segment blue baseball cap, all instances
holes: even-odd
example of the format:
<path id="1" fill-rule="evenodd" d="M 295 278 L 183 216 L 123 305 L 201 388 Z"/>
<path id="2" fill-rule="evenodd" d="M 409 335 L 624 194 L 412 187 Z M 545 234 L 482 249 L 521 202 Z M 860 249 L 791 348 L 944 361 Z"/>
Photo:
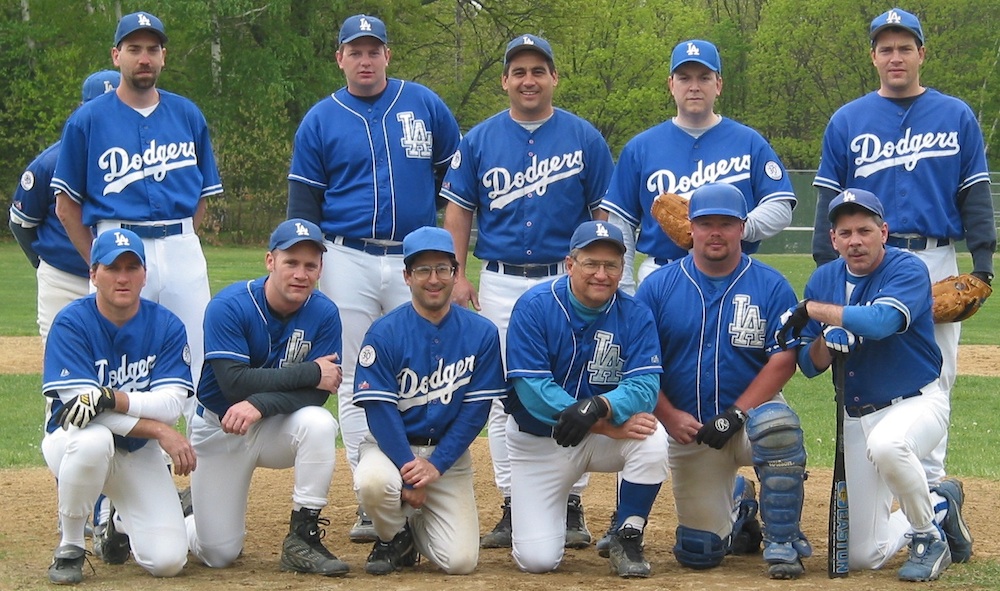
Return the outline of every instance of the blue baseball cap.
<path id="1" fill-rule="evenodd" d="M 92 74 L 85 79 L 82 88 L 82 102 L 87 102 L 106 93 L 111 92 L 118 87 L 120 80 L 120 72 L 113 70 L 103 70 Z"/>
<path id="2" fill-rule="evenodd" d="M 292 218 L 279 224 L 270 236 L 269 250 L 286 250 L 298 243 L 305 241 L 310 241 L 316 244 L 322 251 L 326 252 L 323 235 L 319 227 L 312 222 L 299 218 Z"/>
<path id="3" fill-rule="evenodd" d="M 123 16 L 119 22 L 115 35 L 114 46 L 118 47 L 122 41 L 128 36 L 138 31 L 147 30 L 157 35 L 160 40 L 162 45 L 166 45 L 168 40 L 163 24 L 157 17 L 146 12 L 137 12 Z"/>
<path id="4" fill-rule="evenodd" d="M 828 215 L 830 221 L 834 223 L 836 216 L 836 210 L 844 206 L 851 205 L 859 206 L 884 219 L 884 211 L 883 206 L 875 194 L 865 190 L 848 188 L 836 196 L 831 202 L 829 206 Z"/>
<path id="5" fill-rule="evenodd" d="M 143 266 L 146 266 L 143 241 L 134 232 L 124 229 L 118 228 L 107 230 L 99 235 L 92 245 L 91 256 L 91 264 L 111 265 L 119 256 L 127 252 L 131 252 L 138 256 Z"/>
<path id="6" fill-rule="evenodd" d="M 376 17 L 362 14 L 358 14 L 347 18 L 342 24 L 338 38 L 340 44 L 348 43 L 362 37 L 368 36 L 376 39 L 388 46 L 388 39 L 387 30 L 384 22 Z"/>
<path id="7" fill-rule="evenodd" d="M 455 250 L 453 240 L 450 233 L 442 228 L 431 226 L 425 226 L 410 232 L 403 240 L 404 265 L 409 265 L 413 258 L 426 251 L 433 251 L 445 253 L 455 259 Z"/>
<path id="8" fill-rule="evenodd" d="M 742 191 L 733 185 L 726 183 L 711 183 L 696 189 L 692 194 L 690 199 L 688 216 L 690 220 L 709 215 L 720 215 L 734 217 L 742 220 L 746 220 L 748 212 L 746 200 Z"/>
<path id="9" fill-rule="evenodd" d="M 677 68 L 686 63 L 693 62 L 699 63 L 721 75 L 721 61 L 719 53 L 715 45 L 708 41 L 697 39 L 692 39 L 679 44 L 673 49 L 671 60 L 671 73 L 673 73 Z"/>
<path id="10" fill-rule="evenodd" d="M 542 54 L 546 59 L 554 65 L 554 54 L 549 42 L 542 38 L 531 34 L 525 34 L 516 37 L 508 43 L 504 57 L 504 66 L 506 66 L 515 55 L 523 51 L 532 50 Z"/>
<path id="11" fill-rule="evenodd" d="M 570 250 L 574 250 L 583 248 L 597 241 L 607 241 L 612 243 L 620 249 L 623 254 L 626 250 L 622 232 L 617 226 L 605 221 L 587 221 L 579 225 L 572 235 L 570 243 Z"/>
<path id="12" fill-rule="evenodd" d="M 893 8 L 873 19 L 870 25 L 870 36 L 873 46 L 879 33 L 888 28 L 895 28 L 902 29 L 914 35 L 921 46 L 924 44 L 924 36 L 921 25 L 918 18 L 914 15 L 899 8 Z"/>

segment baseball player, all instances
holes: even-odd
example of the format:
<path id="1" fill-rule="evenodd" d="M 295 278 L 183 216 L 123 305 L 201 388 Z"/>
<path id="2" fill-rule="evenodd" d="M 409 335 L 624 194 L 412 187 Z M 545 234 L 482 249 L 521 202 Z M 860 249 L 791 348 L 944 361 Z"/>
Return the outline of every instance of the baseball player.
<path id="1" fill-rule="evenodd" d="M 635 297 L 651 307 L 659 335 L 663 368 L 656 414 L 668 432 L 668 455 L 678 520 L 674 554 L 680 565 L 701 570 L 718 566 L 727 553 L 734 553 L 745 521 L 756 517 L 733 499 L 737 468 L 753 464 L 761 485 L 759 508 L 764 524 L 764 556 L 771 578 L 793 579 L 805 572 L 800 558 L 811 556 L 811 548 L 800 528 L 806 455 L 799 418 L 784 400 L 780 391 L 795 371 L 795 353 L 779 349 L 774 337 L 780 316 L 796 299 L 792 287 L 779 272 L 741 253 L 740 240 L 745 235 L 746 201 L 741 190 L 725 182 L 700 186 L 690 197 L 690 215 L 694 245 L 691 254 L 652 273 L 640 286 Z"/>
<path id="2" fill-rule="evenodd" d="M 92 262 L 90 277 L 97 291 L 66 306 L 54 319 L 44 357 L 43 393 L 52 399 L 52 412 L 41 447 L 47 464 L 58 481 L 58 498 L 62 537 L 47 575 L 54 584 L 77 584 L 83 579 L 85 521 L 95 499 L 103 490 L 117 509 L 108 526 L 125 542 L 125 558 L 130 547 L 137 563 L 155 577 L 177 576 L 186 562 L 187 548 L 182 509 L 163 454 L 168 454 L 176 474 L 187 475 L 197 466 L 194 451 L 185 437 L 172 428 L 193 389 L 190 371 L 191 357 L 183 324 L 168 309 L 139 296 L 147 277 L 144 243 L 134 232 L 119 228 L 99 234 L 88 257 Z"/>
<path id="3" fill-rule="evenodd" d="M 673 49 L 668 87 L 677 105 L 677 116 L 639 134 L 627 143 L 620 156 L 606 196 L 601 204 L 602 216 L 623 228 L 630 248 L 627 259 L 625 286 L 631 288 L 632 236 L 640 230 L 633 249 L 648 255 L 638 269 L 638 284 L 656 268 L 686 255 L 686 251 L 665 235 L 649 212 L 653 199 L 665 191 L 688 197 L 698 188 L 709 183 L 727 183 L 738 187 L 744 195 L 749 212 L 741 239 L 744 253 L 755 253 L 760 241 L 775 235 L 790 224 L 796 200 L 785 168 L 766 140 L 756 130 L 715 113 L 715 103 L 723 89 L 721 61 L 717 47 L 709 41 L 694 39 L 680 43 Z"/>
<path id="4" fill-rule="evenodd" d="M 183 321 L 191 343 L 193 376 L 199 377 L 203 356 L 202 320 L 210 295 L 206 263 L 196 231 L 204 215 L 207 197 L 223 192 L 204 117 L 192 101 L 155 86 L 165 63 L 167 38 L 162 21 L 150 13 L 136 12 L 120 18 L 111 52 L 113 63 L 121 71 L 121 83 L 115 92 L 102 95 L 79 108 L 66 123 L 51 187 L 56 191 L 56 211 L 76 249 L 87 261 L 92 240 L 91 226 L 100 233 L 113 228 L 127 228 L 143 239 L 147 251 L 148 277 L 142 296 L 165 305 Z M 193 397 L 185 411 L 189 425 L 195 402 Z"/>
<path id="5" fill-rule="evenodd" d="M 326 236 L 325 267 L 338 270 L 321 277 L 320 290 L 338 303 L 343 323 L 344 379 L 338 394 L 339 419 L 348 460 L 353 471 L 358 461 L 358 447 L 368 430 L 363 408 L 352 404 L 355 366 L 363 337 L 373 321 L 411 298 L 404 282 L 401 239 L 414 229 L 436 223 L 435 202 L 440 180 L 460 141 L 459 125 L 445 104 L 433 91 L 419 84 L 386 77 L 391 54 L 385 25 L 380 19 L 362 14 L 347 18 L 340 29 L 337 62 L 348 84 L 316 104 L 304 117 L 295 136 L 289 179 L 288 218 L 304 218 L 318 224 Z M 369 542 L 376 538 L 370 521 L 359 506 L 358 519 L 350 534 L 352 541 Z"/>
<path id="6" fill-rule="evenodd" d="M 965 102 L 921 85 L 918 72 L 926 56 L 923 30 L 917 17 L 896 7 L 873 19 L 870 26 L 871 58 L 880 78 L 880 88 L 840 108 L 832 117 L 824 134 L 820 166 L 813 184 L 820 190 L 813 239 L 813 256 L 818 265 L 837 258 L 827 237 L 831 225 L 825 214 L 832 198 L 849 186 L 877 194 L 885 207 L 885 220 L 891 229 L 887 244 L 914 252 L 926 265 L 932 282 L 958 274 L 955 243 L 964 238 L 973 260 L 973 274 L 987 283 L 992 280 L 996 233 L 983 136 L 975 115 Z M 936 341 L 943 355 L 940 395 L 950 398 L 957 371 L 957 353 L 961 324 L 945 323 L 934 326 Z M 936 450 L 922 459 L 930 484 L 943 480 L 947 432 Z"/>
<path id="7" fill-rule="evenodd" d="M 567 275 L 532 288 L 519 298 L 513 310 L 507 337 L 507 375 L 515 390 L 509 397 L 506 433 L 511 467 L 513 559 L 520 569 L 533 573 L 551 572 L 560 565 L 564 552 L 565 497 L 581 474 L 589 471 L 622 472 L 622 485 L 617 510 L 619 518 L 609 549 L 611 570 L 622 577 L 649 577 L 652 569 L 643 554 L 643 530 L 656 495 L 667 476 L 666 433 L 653 416 L 660 366 L 655 328 L 648 308 L 617 288 L 623 272 L 625 247 L 621 230 L 605 222 L 588 221 L 578 225 L 570 239 L 570 253 L 565 259 Z"/>
<path id="8" fill-rule="evenodd" d="M 458 264 L 451 235 L 441 228 L 423 227 L 413 231 L 403 239 L 404 279 L 412 294 L 411 303 L 402 305 L 372 324 L 362 344 L 356 377 L 354 403 L 364 408 L 371 433 L 361 442 L 359 463 L 354 474 L 354 488 L 373 522 L 378 536 L 364 568 L 373 575 L 385 575 L 404 566 L 412 566 L 420 553 L 448 574 L 469 574 L 478 563 L 478 519 L 469 446 L 485 424 L 492 400 L 506 395 L 497 329 L 491 322 L 451 301 Z"/>
<path id="9" fill-rule="evenodd" d="M 88 294 L 90 289 L 89 268 L 69 238 L 55 211 L 55 198 L 50 185 L 60 145 L 58 141 L 42 152 L 23 172 L 9 212 L 9 226 L 15 238 L 29 260 L 36 269 L 37 288 L 37 321 L 43 347 L 55 314 L 70 302 Z M 85 79 L 82 89 L 82 104 L 115 89 L 121 80 L 118 71 L 106 70 L 93 73 Z"/>
<path id="10" fill-rule="evenodd" d="M 267 276 L 231 285 L 212 298 L 205 318 L 206 362 L 198 390 L 198 404 L 190 439 L 202 466 L 191 478 L 192 500 L 196 512 L 186 520 L 191 552 L 209 567 L 227 567 L 241 554 L 246 533 L 246 508 L 252 473 L 258 467 L 277 469 L 295 468 L 289 531 L 282 544 L 280 570 L 336 576 L 348 573 L 348 565 L 329 552 L 321 542 L 328 520 L 319 516 L 326 505 L 335 463 L 338 423 L 323 406 L 331 392 L 340 386 L 341 324 L 337 306 L 324 295 L 313 291 L 323 268 L 324 239 L 318 226 L 305 220 L 293 219 L 281 222 L 271 234 L 265 261 Z"/>
<path id="11" fill-rule="evenodd" d="M 968 560 L 973 543 L 960 512 L 964 499 L 960 482 L 947 478 L 929 491 L 920 459 L 930 453 L 945 435 L 949 419 L 947 397 L 939 395 L 942 355 L 934 339 L 930 283 L 924 263 L 908 251 L 886 246 L 889 234 L 881 201 L 868 190 L 847 189 L 829 203 L 830 240 L 841 258 L 817 269 L 807 283 L 804 300 L 789 311 L 781 331 L 803 334 L 797 360 L 805 375 L 812 378 L 826 370 L 833 360 L 831 351 L 847 355 L 846 362 L 844 440 L 848 496 L 864 502 L 850 502 L 848 560 L 850 569 L 879 569 L 909 541 L 909 557 L 897 573 L 903 581 L 934 581 L 955 559 Z M 894 499 L 900 508 L 893 512 Z"/>
<path id="12" fill-rule="evenodd" d="M 460 266 L 453 299 L 464 307 L 470 303 L 496 324 L 500 332 L 502 350 L 514 302 L 526 290 L 565 272 L 563 262 L 572 232 L 582 221 L 590 220 L 606 189 L 614 165 L 605 139 L 587 120 L 553 106 L 553 92 L 559 80 L 550 43 L 534 35 L 519 35 L 507 44 L 501 81 L 511 107 L 478 124 L 464 138 L 445 178 L 441 196 L 448 200 L 443 226 L 452 233 Z M 482 548 L 511 547 L 510 498 L 510 470 L 505 439 L 506 414 L 498 401 L 491 410 L 488 431 L 496 485 L 504 498 L 502 517 L 493 530 L 481 539 Z M 566 547 L 581 548 L 591 543 L 579 497 L 588 482 L 585 473 L 571 490 L 567 502 Z M 479 220 L 475 256 L 483 261 L 478 295 L 465 273 L 474 212 Z"/>

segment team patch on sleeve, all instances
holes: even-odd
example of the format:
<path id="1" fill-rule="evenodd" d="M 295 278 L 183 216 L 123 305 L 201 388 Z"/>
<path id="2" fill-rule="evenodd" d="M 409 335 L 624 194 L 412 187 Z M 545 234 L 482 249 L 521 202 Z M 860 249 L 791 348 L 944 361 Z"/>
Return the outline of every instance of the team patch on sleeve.
<path id="1" fill-rule="evenodd" d="M 182 359 L 186 365 L 190 366 L 192 362 L 192 356 L 189 344 L 185 344 L 182 353 Z"/>
<path id="2" fill-rule="evenodd" d="M 367 368 L 373 365 L 376 360 L 376 352 L 373 346 L 369 344 L 364 346 L 359 353 L 358 362 L 361 366 Z"/>
<path id="3" fill-rule="evenodd" d="M 20 180 L 20 184 L 21 188 L 25 191 L 30 191 L 34 187 L 35 179 L 34 174 L 30 171 L 25 171 L 22 175 Z"/>
<path id="4" fill-rule="evenodd" d="M 771 179 L 776 181 L 781 179 L 783 175 L 781 166 L 777 162 L 773 161 L 768 161 L 765 165 L 765 174 Z"/>
<path id="5" fill-rule="evenodd" d="M 450 166 L 452 169 L 456 169 L 460 168 L 462 159 L 461 152 L 459 149 L 454 154 L 452 158 Z"/>

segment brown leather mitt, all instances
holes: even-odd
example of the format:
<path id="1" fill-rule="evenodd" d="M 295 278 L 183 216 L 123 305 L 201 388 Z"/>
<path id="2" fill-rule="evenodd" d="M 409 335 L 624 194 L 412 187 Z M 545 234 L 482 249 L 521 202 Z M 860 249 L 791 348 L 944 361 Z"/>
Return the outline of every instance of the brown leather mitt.
<path id="1" fill-rule="evenodd" d="M 970 274 L 963 274 L 958 276 L 950 276 L 937 282 L 932 285 L 933 303 L 933 317 L 935 323 L 959 322 L 973 316 L 992 293 L 992 289 L 989 284 Z"/>
<path id="2" fill-rule="evenodd" d="M 688 217 L 689 207 L 689 201 L 681 196 L 671 193 L 663 193 L 654 199 L 651 206 L 650 213 L 657 221 L 662 230 L 681 248 L 688 250 L 693 247 L 690 222 Z"/>

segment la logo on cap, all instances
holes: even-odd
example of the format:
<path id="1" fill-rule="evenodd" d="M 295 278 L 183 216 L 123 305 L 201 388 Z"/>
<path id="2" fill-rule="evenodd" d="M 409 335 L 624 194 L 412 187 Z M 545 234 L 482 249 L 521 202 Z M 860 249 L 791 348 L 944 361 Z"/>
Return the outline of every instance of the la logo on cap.
<path id="1" fill-rule="evenodd" d="M 360 30 L 365 31 L 371 31 L 372 29 L 370 22 L 366 19 L 362 17 L 360 24 Z"/>
<path id="2" fill-rule="evenodd" d="M 890 10 L 887 16 L 886 23 L 889 24 L 900 24 L 902 20 L 900 15 L 894 10 Z"/>
<path id="3" fill-rule="evenodd" d="M 295 223 L 296 229 L 296 234 L 300 236 L 309 236 L 309 230 L 305 226 L 298 222 Z"/>
<path id="4" fill-rule="evenodd" d="M 140 26 L 147 27 L 153 25 L 149 19 L 146 15 L 140 13 L 138 16 L 138 22 Z"/>
<path id="5" fill-rule="evenodd" d="M 857 197 L 852 193 L 848 191 L 844 193 L 843 200 L 845 202 L 852 202 L 857 200 Z"/>
<path id="6" fill-rule="evenodd" d="M 130 242 L 128 237 L 121 233 L 116 231 L 115 234 L 115 240 L 116 246 L 130 246 Z"/>
<path id="7" fill-rule="evenodd" d="M 700 55 L 700 50 L 695 43 L 689 42 L 687 45 L 687 55 L 691 56 L 692 55 Z"/>
<path id="8" fill-rule="evenodd" d="M 530 38 L 528 36 L 524 36 L 523 39 L 522 44 L 529 45 L 534 45 L 534 41 Z"/>
<path id="9" fill-rule="evenodd" d="M 604 238 L 609 237 L 609 233 L 604 224 L 598 223 L 596 228 L 596 232 L 597 236 Z"/>

